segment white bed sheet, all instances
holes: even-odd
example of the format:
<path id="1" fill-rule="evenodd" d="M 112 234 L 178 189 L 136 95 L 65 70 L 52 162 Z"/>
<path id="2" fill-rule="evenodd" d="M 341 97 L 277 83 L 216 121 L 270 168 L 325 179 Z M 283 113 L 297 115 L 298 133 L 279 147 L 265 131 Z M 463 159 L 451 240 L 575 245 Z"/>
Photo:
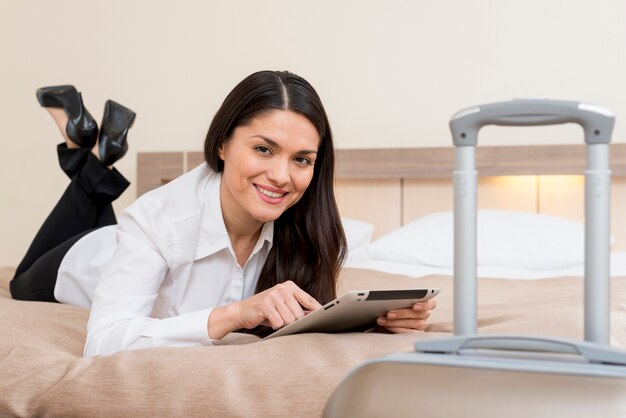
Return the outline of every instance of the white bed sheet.
<path id="1" fill-rule="evenodd" d="M 416 278 L 431 275 L 446 275 L 453 276 L 453 268 L 444 268 L 418 264 L 407 264 L 380 259 L 376 258 L 367 252 L 367 250 L 362 250 L 350 257 L 345 263 L 345 267 L 358 268 L 380 271 L 393 274 L 403 275 Z M 507 268 L 498 266 L 478 266 L 477 271 L 477 277 L 511 279 L 527 279 L 531 280 L 567 276 L 584 276 L 584 265 L 580 264 L 569 268 L 554 270 L 540 270 Z M 611 261 L 610 272 L 610 276 L 626 276 L 626 252 L 612 252 L 610 257 Z"/>

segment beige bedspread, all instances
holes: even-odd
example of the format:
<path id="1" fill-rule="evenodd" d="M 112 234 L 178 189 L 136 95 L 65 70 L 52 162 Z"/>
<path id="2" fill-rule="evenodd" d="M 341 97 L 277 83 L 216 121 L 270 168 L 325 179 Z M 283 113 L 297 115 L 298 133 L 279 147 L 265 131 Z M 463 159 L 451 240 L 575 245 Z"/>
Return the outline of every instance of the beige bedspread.
<path id="1" fill-rule="evenodd" d="M 343 272 L 339 293 L 349 289 L 432 287 L 443 288 L 428 333 L 394 335 L 370 333 L 294 335 L 263 341 L 251 335 L 232 334 L 221 345 L 212 347 L 166 348 L 121 352 L 111 356 L 86 359 L 81 357 L 88 313 L 85 309 L 60 304 L 14 301 L 8 297 L 8 283 L 12 269 L 1 268 L 0 275 L 0 416 L 87 416 L 91 417 L 156 416 L 263 416 L 318 417 L 332 390 L 350 370 L 363 361 L 391 353 L 411 351 L 415 339 L 436 338 L 450 334 L 452 330 L 452 278 L 436 276 L 414 279 L 365 270 L 347 269 Z M 578 338 L 582 337 L 582 278 L 559 278 L 535 281 L 481 279 L 479 285 L 479 332 L 524 332 Z M 614 278 L 612 282 L 612 345 L 626 347 L 626 278 Z"/>

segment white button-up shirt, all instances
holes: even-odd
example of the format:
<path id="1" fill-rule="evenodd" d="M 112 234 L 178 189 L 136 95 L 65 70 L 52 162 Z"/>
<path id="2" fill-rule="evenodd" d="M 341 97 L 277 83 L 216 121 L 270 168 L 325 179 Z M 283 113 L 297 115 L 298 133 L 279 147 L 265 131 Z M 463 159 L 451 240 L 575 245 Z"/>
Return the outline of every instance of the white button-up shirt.
<path id="1" fill-rule="evenodd" d="M 124 349 L 166 346 L 209 345 L 208 320 L 212 308 L 245 299 L 253 295 L 262 268 L 272 245 L 273 223 L 265 223 L 251 255 L 243 267 L 239 265 L 223 220 L 220 202 L 220 176 L 204 164 L 168 184 L 145 194 L 120 214 L 118 225 L 99 229 L 87 235 L 76 243 L 66 255 L 60 267 L 54 296 L 58 301 L 91 308 L 84 356 L 108 354 Z"/>

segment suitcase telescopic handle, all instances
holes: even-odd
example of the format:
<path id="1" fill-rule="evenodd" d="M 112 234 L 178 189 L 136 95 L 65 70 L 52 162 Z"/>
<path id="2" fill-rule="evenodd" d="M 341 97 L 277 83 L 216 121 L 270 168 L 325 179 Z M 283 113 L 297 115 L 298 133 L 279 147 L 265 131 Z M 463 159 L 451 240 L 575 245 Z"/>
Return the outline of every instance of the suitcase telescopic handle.
<path id="1" fill-rule="evenodd" d="M 455 147 L 455 164 L 453 176 L 454 192 L 454 331 L 456 335 L 469 335 L 477 333 L 477 230 L 477 176 L 475 152 L 478 132 L 485 125 L 529 126 L 577 123 L 584 129 L 587 152 L 585 175 L 585 341 L 609 343 L 609 319 L 610 289 L 609 285 L 610 173 L 609 144 L 615 119 L 611 112 L 604 107 L 577 102 L 542 99 L 517 99 L 511 101 L 487 104 L 461 110 L 451 118 L 450 127 Z"/>
<path id="2" fill-rule="evenodd" d="M 541 338 L 510 334 L 457 336 L 450 338 L 415 342 L 415 348 L 417 352 L 426 353 L 435 353 L 460 355 L 465 350 L 487 350 L 536 352 L 541 353 L 570 354 L 582 356 L 587 362 L 606 364 L 626 365 L 626 352 L 608 346 L 595 343 L 571 341 L 562 339 Z"/>
<path id="3" fill-rule="evenodd" d="M 586 144 L 609 143 L 614 123 L 614 115 L 604 107 L 577 102 L 543 99 L 516 99 L 511 101 L 488 104 L 465 109 L 456 113 L 449 122 L 455 146 L 477 146 L 478 131 L 484 126 L 489 125 L 512 126 L 533 126 L 572 123 L 578 124 L 583 128 Z"/>

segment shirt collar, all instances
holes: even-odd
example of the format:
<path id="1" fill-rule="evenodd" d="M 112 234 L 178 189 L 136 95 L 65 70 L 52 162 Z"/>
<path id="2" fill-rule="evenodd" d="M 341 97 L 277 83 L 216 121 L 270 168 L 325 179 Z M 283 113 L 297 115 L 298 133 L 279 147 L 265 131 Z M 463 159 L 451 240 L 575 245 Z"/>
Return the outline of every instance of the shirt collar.
<path id="1" fill-rule="evenodd" d="M 230 238 L 226 229 L 222 212 L 220 199 L 221 173 L 217 173 L 217 175 L 211 176 L 208 180 L 204 190 L 205 196 L 200 200 L 204 202 L 201 214 L 201 219 L 199 235 L 194 260 L 197 260 L 216 253 L 224 249 L 228 249 L 233 252 Z M 264 224 L 251 256 L 262 249 L 266 241 L 270 250 L 273 242 L 274 222 L 272 221 Z"/>
<path id="2" fill-rule="evenodd" d="M 268 250 L 271 249 L 273 243 L 274 227 L 274 222 L 272 221 L 270 222 L 266 222 L 263 226 L 258 240 L 252 253 L 253 254 L 257 253 L 261 248 L 266 241 L 268 244 Z"/>

